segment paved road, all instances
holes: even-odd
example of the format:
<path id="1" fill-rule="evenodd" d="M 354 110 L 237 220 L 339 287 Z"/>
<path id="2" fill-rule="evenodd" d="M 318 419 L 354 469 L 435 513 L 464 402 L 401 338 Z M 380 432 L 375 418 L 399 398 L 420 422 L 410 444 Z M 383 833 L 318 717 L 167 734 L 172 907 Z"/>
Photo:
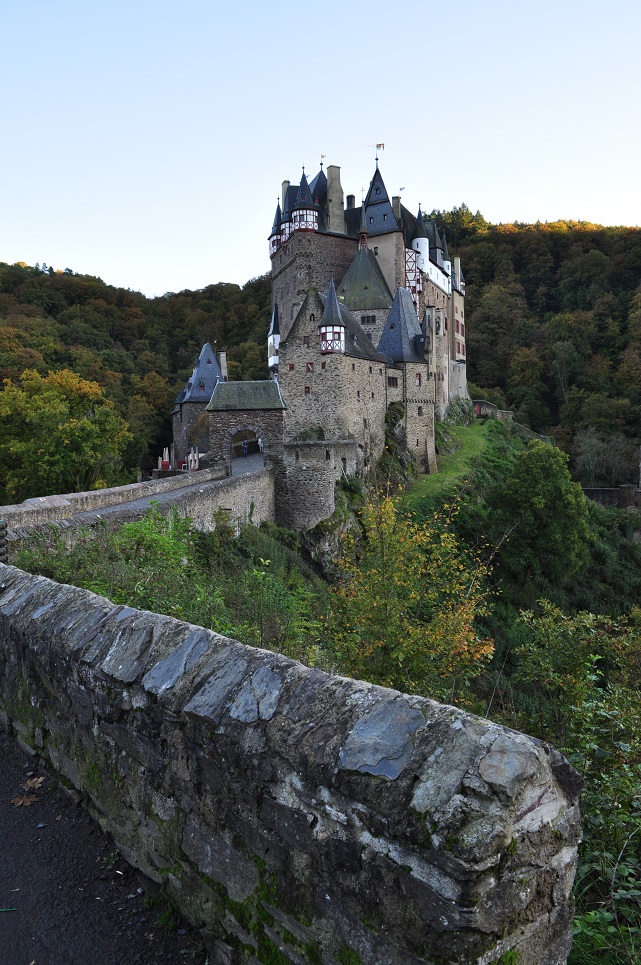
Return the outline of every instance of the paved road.
<path id="1" fill-rule="evenodd" d="M 179 965 L 186 962 L 201 965 L 207 959 L 197 934 L 160 900 L 156 887 L 122 860 L 112 841 L 37 763 L 22 751 L 15 740 L 0 732 L 0 965 Z M 33 797 L 29 804 L 16 805 L 15 799 Z M 36 778 L 36 785 L 26 789 L 23 784 Z"/>

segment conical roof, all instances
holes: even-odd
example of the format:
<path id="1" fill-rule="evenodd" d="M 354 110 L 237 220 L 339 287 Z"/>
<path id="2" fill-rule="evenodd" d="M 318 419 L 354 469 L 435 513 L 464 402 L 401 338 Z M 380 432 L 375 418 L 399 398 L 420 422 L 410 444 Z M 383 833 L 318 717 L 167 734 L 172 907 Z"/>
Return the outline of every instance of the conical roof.
<path id="1" fill-rule="evenodd" d="M 378 261 L 372 252 L 361 246 L 358 251 L 353 261 L 339 285 L 338 290 L 348 308 L 352 311 L 357 310 L 363 310 L 388 309 L 392 302 L 392 295 L 381 271 Z"/>
<path id="2" fill-rule="evenodd" d="M 322 326 L 342 326 L 343 322 L 341 318 L 340 308 L 337 297 L 333 277 L 330 280 L 322 320 Z"/>
<path id="3" fill-rule="evenodd" d="M 272 236 L 276 234 L 280 233 L 282 218 L 282 214 L 280 204 L 280 202 L 278 202 L 273 224 L 271 234 Z"/>
<path id="4" fill-rule="evenodd" d="M 327 195 L 327 178 L 322 168 L 310 183 L 309 186 L 310 193 L 314 202 L 324 206 Z"/>
<path id="5" fill-rule="evenodd" d="M 279 319 L 278 305 L 275 303 L 273 308 L 268 336 L 270 337 L 280 334 Z"/>
<path id="6" fill-rule="evenodd" d="M 420 204 L 416 220 L 416 226 L 414 232 L 413 240 L 419 238 L 426 238 L 427 236 L 424 219 L 422 214 Z"/>
<path id="7" fill-rule="evenodd" d="M 450 258 L 447 243 L 445 232 L 442 232 L 442 241 L 443 257 L 445 261 L 450 261 Z"/>
<path id="8" fill-rule="evenodd" d="M 395 362 L 423 361 L 422 347 L 424 339 L 411 295 L 408 289 L 398 288 L 390 310 L 386 324 L 378 344 L 378 351 L 388 356 Z"/>
<path id="9" fill-rule="evenodd" d="M 314 207 L 314 203 L 304 171 L 303 172 L 295 202 L 294 209 L 304 208 L 308 209 Z"/>

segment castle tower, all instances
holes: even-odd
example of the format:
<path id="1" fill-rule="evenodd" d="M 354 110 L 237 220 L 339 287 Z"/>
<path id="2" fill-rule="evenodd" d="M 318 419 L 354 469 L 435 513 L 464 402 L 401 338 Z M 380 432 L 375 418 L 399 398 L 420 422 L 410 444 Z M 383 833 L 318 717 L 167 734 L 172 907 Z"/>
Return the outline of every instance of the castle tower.
<path id="1" fill-rule="evenodd" d="M 277 378 L 279 361 L 280 329 L 278 309 L 278 305 L 274 303 L 268 336 L 268 364 L 271 378 Z"/>

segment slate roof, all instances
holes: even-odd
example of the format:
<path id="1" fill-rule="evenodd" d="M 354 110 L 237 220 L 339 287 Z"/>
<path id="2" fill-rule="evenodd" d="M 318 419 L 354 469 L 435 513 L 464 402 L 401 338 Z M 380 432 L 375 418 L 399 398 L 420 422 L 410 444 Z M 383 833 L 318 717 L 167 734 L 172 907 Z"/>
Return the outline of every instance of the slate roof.
<path id="1" fill-rule="evenodd" d="M 276 302 L 273 308 L 268 336 L 280 335 L 279 317 L 278 306 Z"/>
<path id="2" fill-rule="evenodd" d="M 333 278 L 330 281 L 324 304 L 324 310 L 321 323 L 325 326 L 342 326 L 343 324 Z"/>
<path id="3" fill-rule="evenodd" d="M 315 207 L 307 180 L 307 179 L 303 170 L 300 184 L 298 190 L 294 207 L 309 209 Z"/>
<path id="4" fill-rule="evenodd" d="M 394 215 L 391 203 L 377 164 L 365 201 L 365 214 L 368 234 L 371 236 L 397 230 L 399 226 Z"/>
<path id="5" fill-rule="evenodd" d="M 206 342 L 203 346 L 194 367 L 192 375 L 176 399 L 176 404 L 181 404 L 187 402 L 209 402 L 215 387 L 217 383 L 222 381 L 222 374 L 215 354 L 209 342 Z"/>
<path id="6" fill-rule="evenodd" d="M 206 407 L 207 411 L 269 410 L 286 409 L 278 383 L 273 380 L 264 380 L 262 381 L 229 382 L 219 382 L 216 386 L 210 402 Z"/>
<path id="7" fill-rule="evenodd" d="M 332 320 L 331 324 L 339 324 L 345 329 L 345 354 L 354 357 L 368 359 L 378 362 L 387 362 L 385 356 L 378 352 L 371 339 L 352 315 L 346 306 L 335 298 L 335 307 L 330 310 L 332 319 L 334 319 L 336 308 L 338 308 L 339 316 L 337 321 Z M 326 307 L 330 299 L 330 291 L 326 293 L 319 293 L 320 302 Z M 324 313 L 322 324 L 327 324 Z M 330 281 L 330 289 L 333 287 L 333 281 Z"/>
<path id="8" fill-rule="evenodd" d="M 450 261 L 450 258 L 447 243 L 445 232 L 442 233 L 442 237 L 443 259 L 446 261 Z"/>
<path id="9" fill-rule="evenodd" d="M 392 295 L 384 278 L 377 259 L 372 252 L 361 246 L 338 287 L 338 293 L 342 296 L 347 307 L 351 310 L 373 310 L 383 308 L 388 309 L 392 302 Z"/>
<path id="10" fill-rule="evenodd" d="M 309 184 L 310 192 L 313 200 L 321 206 L 324 206 L 327 196 L 327 179 L 322 168 Z"/>
<path id="11" fill-rule="evenodd" d="M 388 317 L 386 324 L 378 344 L 378 351 L 388 356 L 395 362 L 424 361 L 424 336 L 419 323 L 411 294 L 407 289 L 399 288 L 396 293 Z"/>
<path id="12" fill-rule="evenodd" d="M 427 237 L 424 220 L 422 214 L 420 204 L 419 206 L 418 213 L 416 219 L 416 223 L 413 238 L 422 238 Z"/>
<path id="13" fill-rule="evenodd" d="M 282 217 L 280 202 L 278 202 L 273 224 L 271 234 L 272 235 L 276 234 L 280 232 Z"/>

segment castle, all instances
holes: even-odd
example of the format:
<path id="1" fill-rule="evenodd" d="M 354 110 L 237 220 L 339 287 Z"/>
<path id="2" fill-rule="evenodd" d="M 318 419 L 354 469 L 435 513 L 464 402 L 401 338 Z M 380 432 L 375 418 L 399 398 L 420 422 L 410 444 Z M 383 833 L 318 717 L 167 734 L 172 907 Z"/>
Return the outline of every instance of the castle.
<path id="1" fill-rule="evenodd" d="M 377 161 L 369 189 L 359 208 L 351 194 L 344 198 L 339 167 L 330 164 L 309 182 L 303 172 L 299 185 L 284 181 L 269 239 L 272 274 L 272 315 L 268 338 L 268 363 L 271 382 L 229 383 L 217 373 L 208 406 L 210 459 L 231 460 L 233 439 L 241 434 L 256 439 L 276 471 L 277 508 L 280 520 L 293 528 L 304 528 L 332 514 L 334 484 L 341 475 L 361 474 L 380 456 L 384 445 L 385 420 L 390 404 L 399 403 L 407 444 L 423 471 L 437 471 L 433 426 L 454 399 L 467 397 L 464 300 L 465 286 L 459 258 L 450 259 L 446 241 L 433 220 L 425 219 L 419 207 L 416 217 L 387 192 Z M 210 388 L 201 373 L 212 350 L 207 346 L 174 410 L 174 443 L 187 437 L 182 426 L 196 419 L 194 386 Z"/>

